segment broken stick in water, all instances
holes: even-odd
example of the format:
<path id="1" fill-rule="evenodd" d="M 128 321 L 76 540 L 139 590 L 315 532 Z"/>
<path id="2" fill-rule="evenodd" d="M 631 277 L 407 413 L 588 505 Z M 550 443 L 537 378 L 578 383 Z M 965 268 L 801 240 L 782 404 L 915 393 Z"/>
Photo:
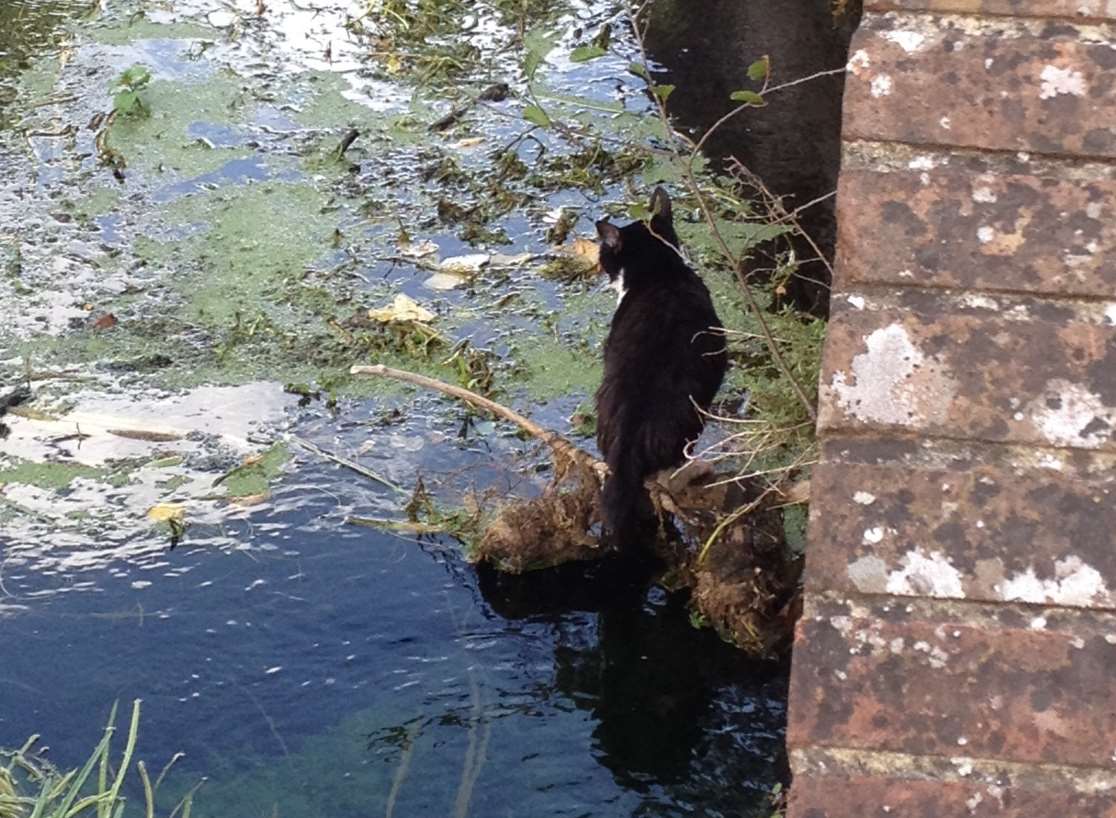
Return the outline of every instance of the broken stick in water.
<path id="1" fill-rule="evenodd" d="M 556 454 L 570 458 L 581 465 L 590 467 L 602 477 L 608 468 L 603 463 L 582 450 L 565 438 L 505 406 L 465 388 L 422 375 L 377 364 L 373 365 L 355 365 L 350 368 L 350 375 L 367 375 L 390 378 L 430 389 L 461 400 L 518 426 L 532 436 L 547 444 Z"/>

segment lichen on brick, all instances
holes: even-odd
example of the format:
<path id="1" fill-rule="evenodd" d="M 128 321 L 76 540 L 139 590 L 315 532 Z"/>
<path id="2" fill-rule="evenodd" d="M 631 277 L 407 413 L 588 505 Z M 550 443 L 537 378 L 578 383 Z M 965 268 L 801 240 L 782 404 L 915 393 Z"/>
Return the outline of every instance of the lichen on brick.
<path id="1" fill-rule="evenodd" d="M 954 382 L 933 359 L 925 355 L 912 341 L 905 327 L 897 323 L 873 331 L 864 339 L 868 351 L 854 356 L 851 365 L 851 379 L 842 371 L 832 376 L 831 386 L 838 402 L 847 413 L 864 421 L 906 426 L 918 426 L 927 420 L 942 418 L 956 388 Z"/>
<path id="2" fill-rule="evenodd" d="M 1049 381 L 1043 395 L 1032 402 L 1031 409 L 1032 419 L 1040 433 L 1052 444 L 1093 448 L 1103 444 L 1111 439 L 1116 421 L 1116 407 L 1107 406 L 1100 395 L 1095 394 L 1082 385 L 1059 379 Z"/>

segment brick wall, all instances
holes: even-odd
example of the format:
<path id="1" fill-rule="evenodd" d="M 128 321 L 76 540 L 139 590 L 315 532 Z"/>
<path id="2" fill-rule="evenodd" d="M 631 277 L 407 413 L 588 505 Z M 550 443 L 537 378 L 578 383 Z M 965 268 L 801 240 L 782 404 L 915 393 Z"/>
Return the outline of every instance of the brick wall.
<path id="1" fill-rule="evenodd" d="M 838 264 L 821 385 L 823 460 L 813 479 L 806 610 L 798 629 L 792 669 L 789 739 L 793 767 L 790 818 L 871 818 L 875 816 L 1057 818 L 1116 816 L 1116 0 L 866 0 L 863 24 L 853 40 L 845 101 L 843 163 L 838 194 Z"/>

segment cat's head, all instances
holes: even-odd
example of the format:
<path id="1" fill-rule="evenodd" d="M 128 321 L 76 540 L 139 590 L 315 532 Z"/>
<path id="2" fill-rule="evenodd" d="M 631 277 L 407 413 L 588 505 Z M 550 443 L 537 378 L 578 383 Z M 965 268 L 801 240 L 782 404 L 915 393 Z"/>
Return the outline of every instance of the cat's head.
<path id="1" fill-rule="evenodd" d="M 599 262 L 602 268 L 608 275 L 611 282 L 616 282 L 625 272 L 629 274 L 651 273 L 670 266 L 677 258 L 676 250 L 679 246 L 679 240 L 673 226 L 671 199 L 663 188 L 657 187 L 651 196 L 649 208 L 652 214 L 648 222 L 638 221 L 621 227 L 611 224 L 607 219 L 596 222 L 596 226 L 600 240 Z"/>

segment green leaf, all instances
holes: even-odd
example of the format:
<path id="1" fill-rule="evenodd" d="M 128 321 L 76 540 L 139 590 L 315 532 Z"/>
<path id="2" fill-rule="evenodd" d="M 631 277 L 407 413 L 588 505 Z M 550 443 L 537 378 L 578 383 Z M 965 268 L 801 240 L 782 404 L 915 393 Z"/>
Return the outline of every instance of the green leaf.
<path id="1" fill-rule="evenodd" d="M 595 45 L 586 45 L 574 49 L 570 54 L 569 58 L 571 62 L 577 63 L 586 62 L 598 58 L 607 54 L 607 50 Z"/>
<path id="2" fill-rule="evenodd" d="M 533 80 L 536 73 L 543 63 L 548 53 L 553 49 L 555 42 L 553 36 L 544 31 L 534 31 L 529 33 L 524 37 L 526 50 L 523 68 L 524 74 L 528 81 Z"/>
<path id="3" fill-rule="evenodd" d="M 120 77 L 120 81 L 134 90 L 145 86 L 151 79 L 150 71 L 144 66 L 140 64 L 136 64 L 124 71 Z"/>
<path id="4" fill-rule="evenodd" d="M 593 44 L 603 49 L 608 49 L 611 41 L 611 25 L 609 22 L 605 22 L 593 40 Z"/>
<path id="5" fill-rule="evenodd" d="M 665 103 L 676 87 L 674 84 L 665 84 L 663 85 L 654 85 L 650 88 L 657 98 L 658 97 L 661 102 Z"/>
<path id="6" fill-rule="evenodd" d="M 645 221 L 650 219 L 652 214 L 646 205 L 640 202 L 633 203 L 628 206 L 628 215 L 630 219 L 638 221 Z"/>
<path id="7" fill-rule="evenodd" d="M 544 55 L 537 51 L 528 51 L 525 58 L 523 67 L 524 75 L 528 80 L 532 80 L 544 59 Z"/>
<path id="8" fill-rule="evenodd" d="M 747 70 L 747 74 L 750 79 L 758 82 L 766 80 L 770 73 L 770 60 L 768 54 L 751 64 Z"/>
<path id="9" fill-rule="evenodd" d="M 731 100 L 744 103 L 758 107 L 762 107 L 767 104 L 761 95 L 753 91 L 747 90 L 739 90 L 734 92 L 730 96 Z"/>
<path id="10" fill-rule="evenodd" d="M 524 108 L 522 115 L 524 119 L 534 124 L 545 128 L 551 126 L 551 119 L 543 109 L 535 105 L 529 105 Z"/>
<path id="11" fill-rule="evenodd" d="M 128 115 L 137 109 L 140 105 L 138 93 L 134 91 L 122 91 L 114 96 L 114 108 L 117 113 L 121 115 Z"/>
<path id="12" fill-rule="evenodd" d="M 649 82 L 650 82 L 650 76 L 647 68 L 642 64 L 633 62 L 629 64 L 628 69 L 629 72 Z"/>

